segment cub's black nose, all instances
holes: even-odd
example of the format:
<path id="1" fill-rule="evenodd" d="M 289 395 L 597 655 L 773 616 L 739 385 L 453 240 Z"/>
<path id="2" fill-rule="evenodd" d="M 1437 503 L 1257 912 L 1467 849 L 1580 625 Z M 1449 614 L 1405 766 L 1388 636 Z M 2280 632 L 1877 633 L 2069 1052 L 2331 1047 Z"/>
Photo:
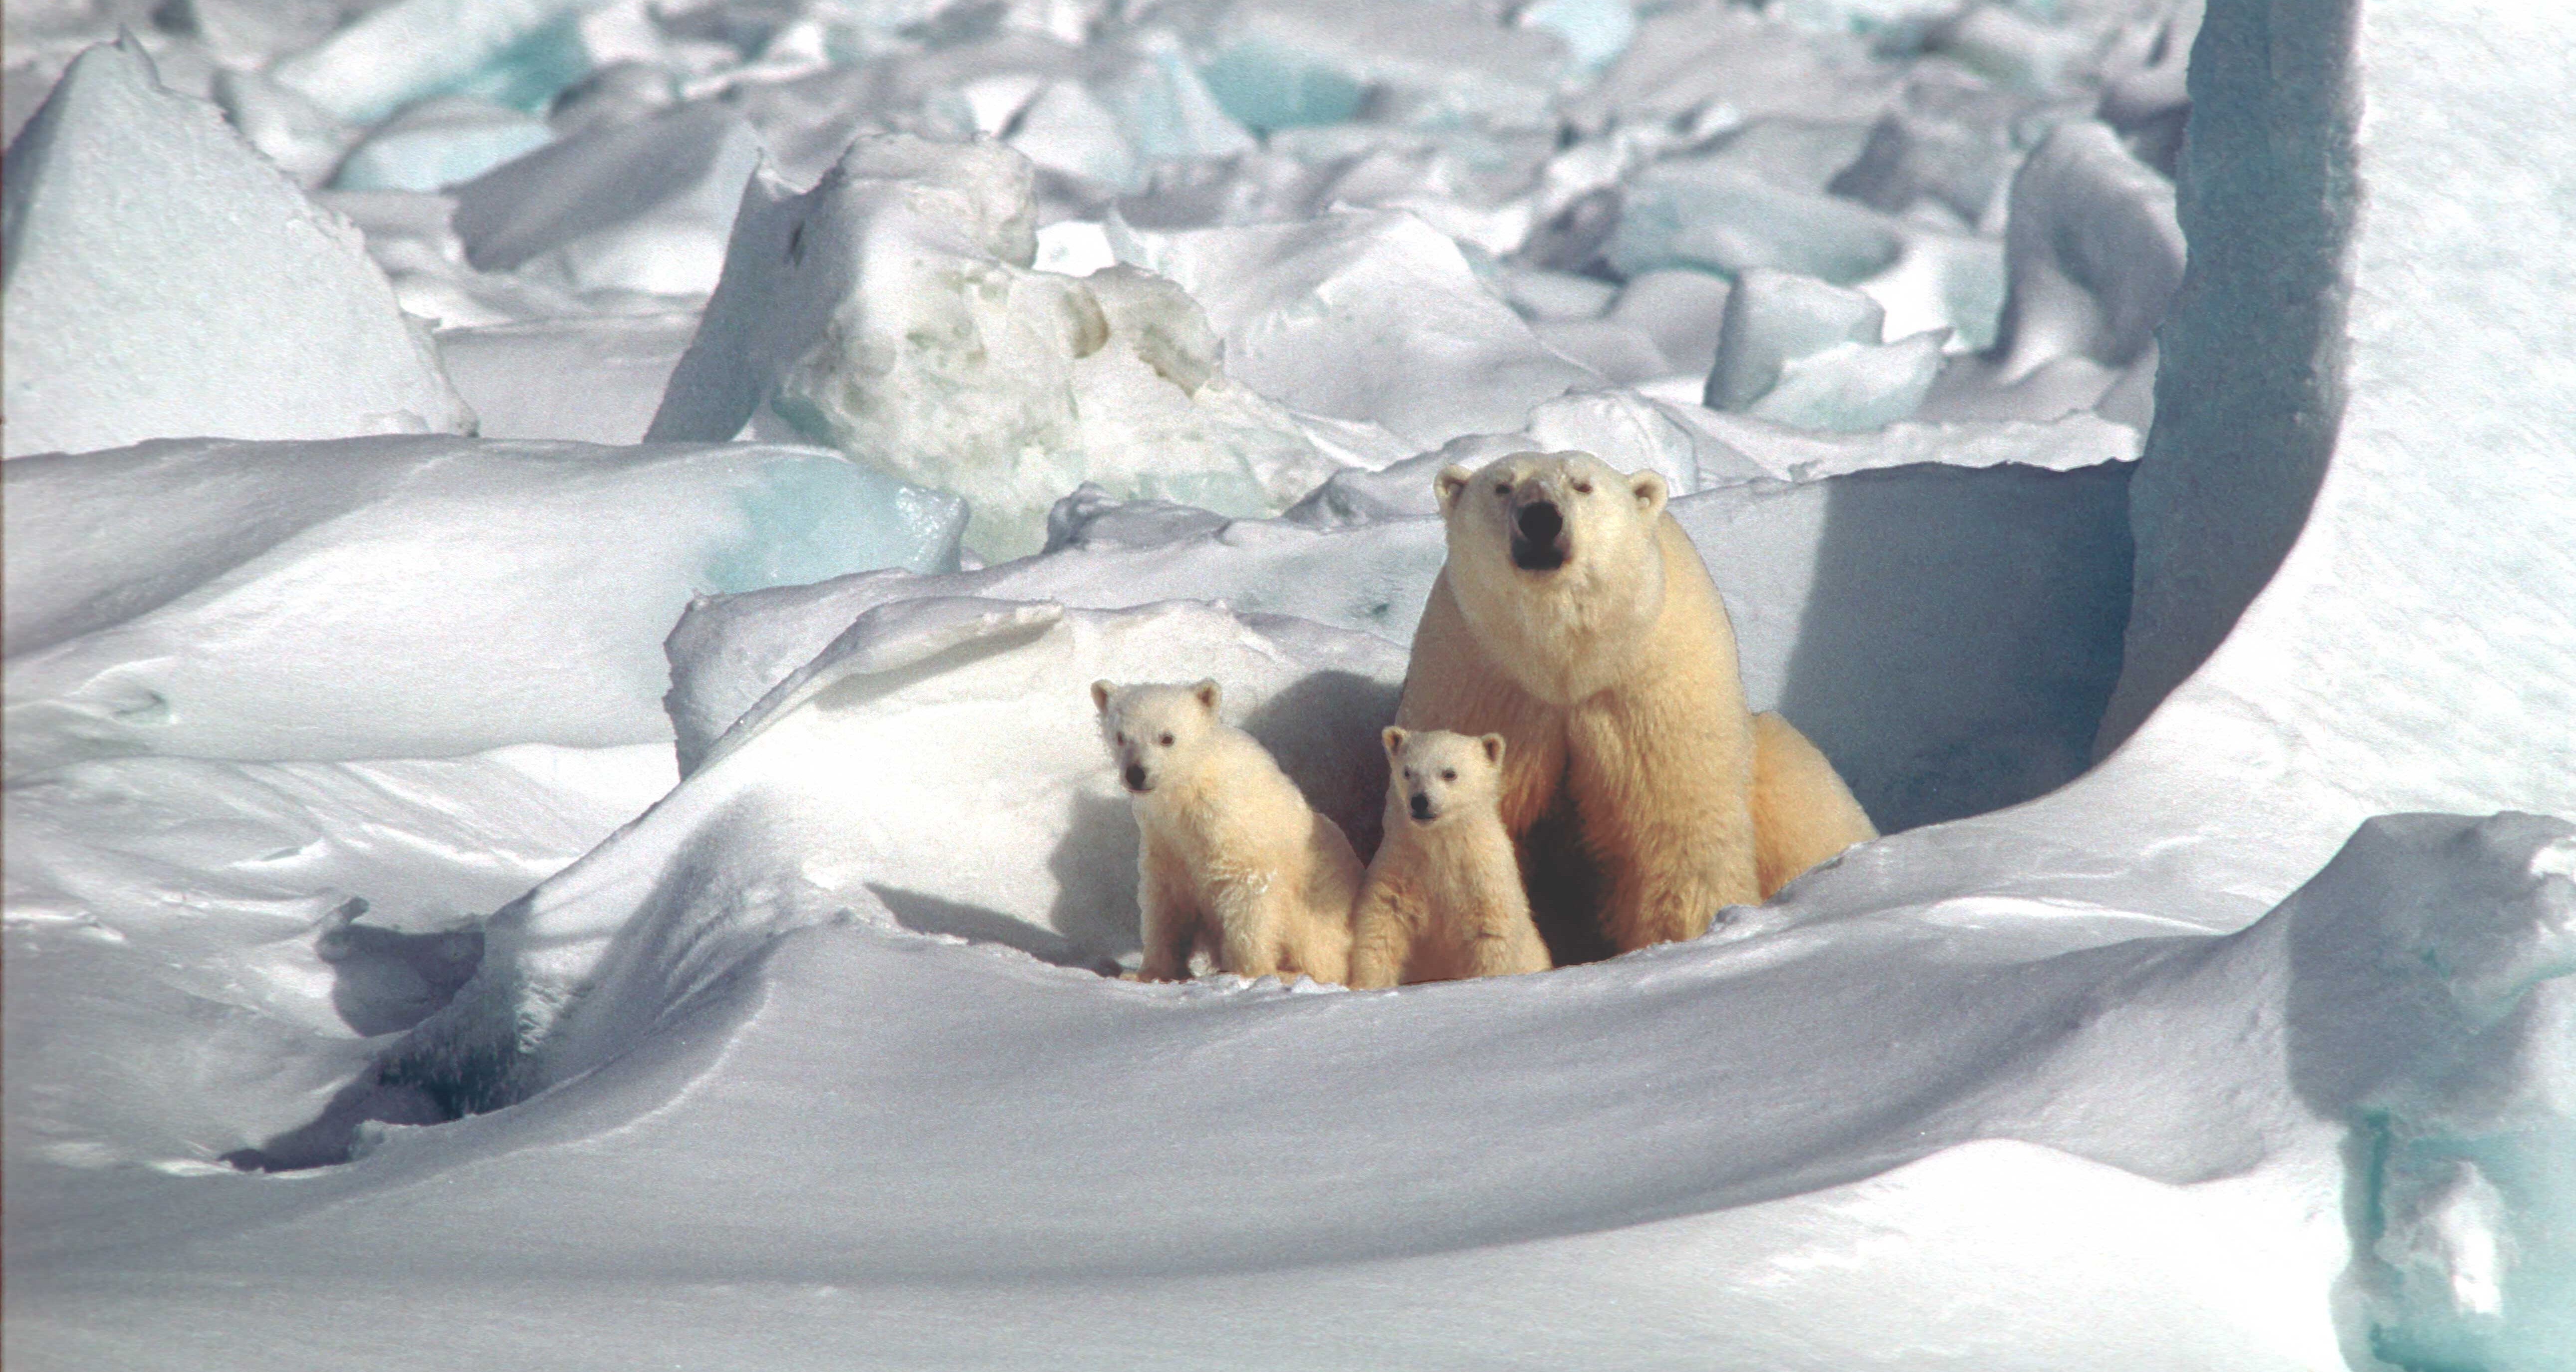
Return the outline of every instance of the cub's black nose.
<path id="1" fill-rule="evenodd" d="M 1429 821 L 1433 816 L 1432 808 L 1429 796 L 1422 794 L 1415 794 L 1410 799 L 1410 811 L 1413 818 L 1418 821 Z"/>
<path id="2" fill-rule="evenodd" d="M 1141 792 L 1147 790 L 1147 774 L 1141 764 L 1131 764 L 1123 771 L 1125 786 L 1132 791 Z"/>

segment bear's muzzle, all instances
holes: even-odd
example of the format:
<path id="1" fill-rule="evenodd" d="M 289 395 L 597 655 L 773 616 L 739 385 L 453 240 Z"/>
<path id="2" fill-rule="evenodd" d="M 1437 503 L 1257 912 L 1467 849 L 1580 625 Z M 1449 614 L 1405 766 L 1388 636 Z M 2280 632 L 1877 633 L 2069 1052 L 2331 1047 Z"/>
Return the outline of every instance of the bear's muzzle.
<path id="1" fill-rule="evenodd" d="M 1510 553 L 1513 564 L 1523 570 L 1545 572 L 1561 568 L 1570 557 L 1570 541 L 1561 512 L 1552 501 L 1539 497 L 1515 505 L 1510 518 Z"/>

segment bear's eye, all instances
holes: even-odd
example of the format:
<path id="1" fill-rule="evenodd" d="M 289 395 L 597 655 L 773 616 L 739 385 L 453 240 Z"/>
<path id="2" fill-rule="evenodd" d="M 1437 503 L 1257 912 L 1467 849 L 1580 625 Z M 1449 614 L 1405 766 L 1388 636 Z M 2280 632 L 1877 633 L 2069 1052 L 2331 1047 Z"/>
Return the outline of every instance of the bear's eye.
<path id="1" fill-rule="evenodd" d="M 1159 736 L 1158 742 L 1160 746 L 1167 748 L 1173 746 L 1174 741 L 1174 737 L 1171 733 L 1165 732 Z"/>
<path id="2" fill-rule="evenodd" d="M 1575 481 L 1572 488 L 1578 494 L 1587 495 L 1593 492 L 1593 487 L 1588 481 Z"/>
<path id="3" fill-rule="evenodd" d="M 1498 483 L 1495 488 L 1495 494 L 1508 497 L 1512 491 L 1512 487 L 1510 483 Z"/>
<path id="4" fill-rule="evenodd" d="M 1126 744 L 1127 740 L 1123 732 L 1119 732 L 1114 735 L 1114 741 L 1116 745 L 1122 747 Z"/>
<path id="5" fill-rule="evenodd" d="M 1441 779 L 1445 782 L 1455 782 L 1457 779 L 1457 772 L 1453 769 L 1444 769 L 1441 774 Z"/>

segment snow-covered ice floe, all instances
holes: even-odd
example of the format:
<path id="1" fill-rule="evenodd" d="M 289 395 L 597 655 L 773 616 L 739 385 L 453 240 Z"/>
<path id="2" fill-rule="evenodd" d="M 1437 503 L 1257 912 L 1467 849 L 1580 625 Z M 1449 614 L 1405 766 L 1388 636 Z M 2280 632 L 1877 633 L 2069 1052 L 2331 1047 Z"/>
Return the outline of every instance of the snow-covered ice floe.
<path id="1" fill-rule="evenodd" d="M 9 5 L 7 271 L 6 790 L 0 790 L 7 1361 L 30 1367 L 1270 1367 L 2541 1370 L 2576 1362 L 2576 490 L 2565 213 L 2576 156 L 2576 32 L 2555 8 L 2427 0 L 1559 2 L 605 0 Z M 1132 984 L 1135 833 L 1095 732 L 1090 681 L 1221 679 L 1227 707 L 1366 848 L 1409 636 L 1443 552 L 1431 475 L 1529 447 L 1658 471 L 1729 601 L 1751 703 L 1782 709 L 1829 753 L 1887 831 L 1694 941 L 1544 975 L 1356 994 L 1303 982 Z"/>

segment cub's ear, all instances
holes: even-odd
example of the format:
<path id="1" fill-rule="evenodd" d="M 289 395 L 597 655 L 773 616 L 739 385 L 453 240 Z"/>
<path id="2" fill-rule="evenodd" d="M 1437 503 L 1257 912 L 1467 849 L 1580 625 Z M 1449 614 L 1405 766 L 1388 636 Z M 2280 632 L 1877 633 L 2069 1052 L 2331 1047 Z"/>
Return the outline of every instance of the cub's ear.
<path id="1" fill-rule="evenodd" d="M 1109 704 L 1110 697 L 1115 689 L 1112 683 L 1106 680 L 1097 680 L 1091 684 L 1090 692 L 1096 711 L 1105 714 Z"/>
<path id="2" fill-rule="evenodd" d="M 1444 514 L 1448 513 L 1454 506 L 1458 497 L 1473 479 L 1471 471 L 1460 465 L 1451 465 L 1444 468 L 1435 478 L 1434 487 L 1439 506 Z"/>
<path id="3" fill-rule="evenodd" d="M 1220 698 L 1220 684 L 1211 678 L 1201 680 L 1191 688 L 1191 693 L 1211 715 L 1216 711 Z"/>
<path id="4" fill-rule="evenodd" d="M 1393 726 L 1388 726 L 1382 732 L 1382 743 L 1391 760 L 1397 757 L 1408 737 L 1407 731 Z"/>
<path id="5" fill-rule="evenodd" d="M 1628 479 L 1630 488 L 1641 512 L 1650 519 L 1663 511 L 1668 499 L 1668 488 L 1660 474 L 1650 470 L 1634 474 Z"/>
<path id="6" fill-rule="evenodd" d="M 1500 767 L 1505 747 L 1505 738 L 1499 734 L 1486 734 L 1481 737 L 1479 741 L 1488 764 Z"/>

